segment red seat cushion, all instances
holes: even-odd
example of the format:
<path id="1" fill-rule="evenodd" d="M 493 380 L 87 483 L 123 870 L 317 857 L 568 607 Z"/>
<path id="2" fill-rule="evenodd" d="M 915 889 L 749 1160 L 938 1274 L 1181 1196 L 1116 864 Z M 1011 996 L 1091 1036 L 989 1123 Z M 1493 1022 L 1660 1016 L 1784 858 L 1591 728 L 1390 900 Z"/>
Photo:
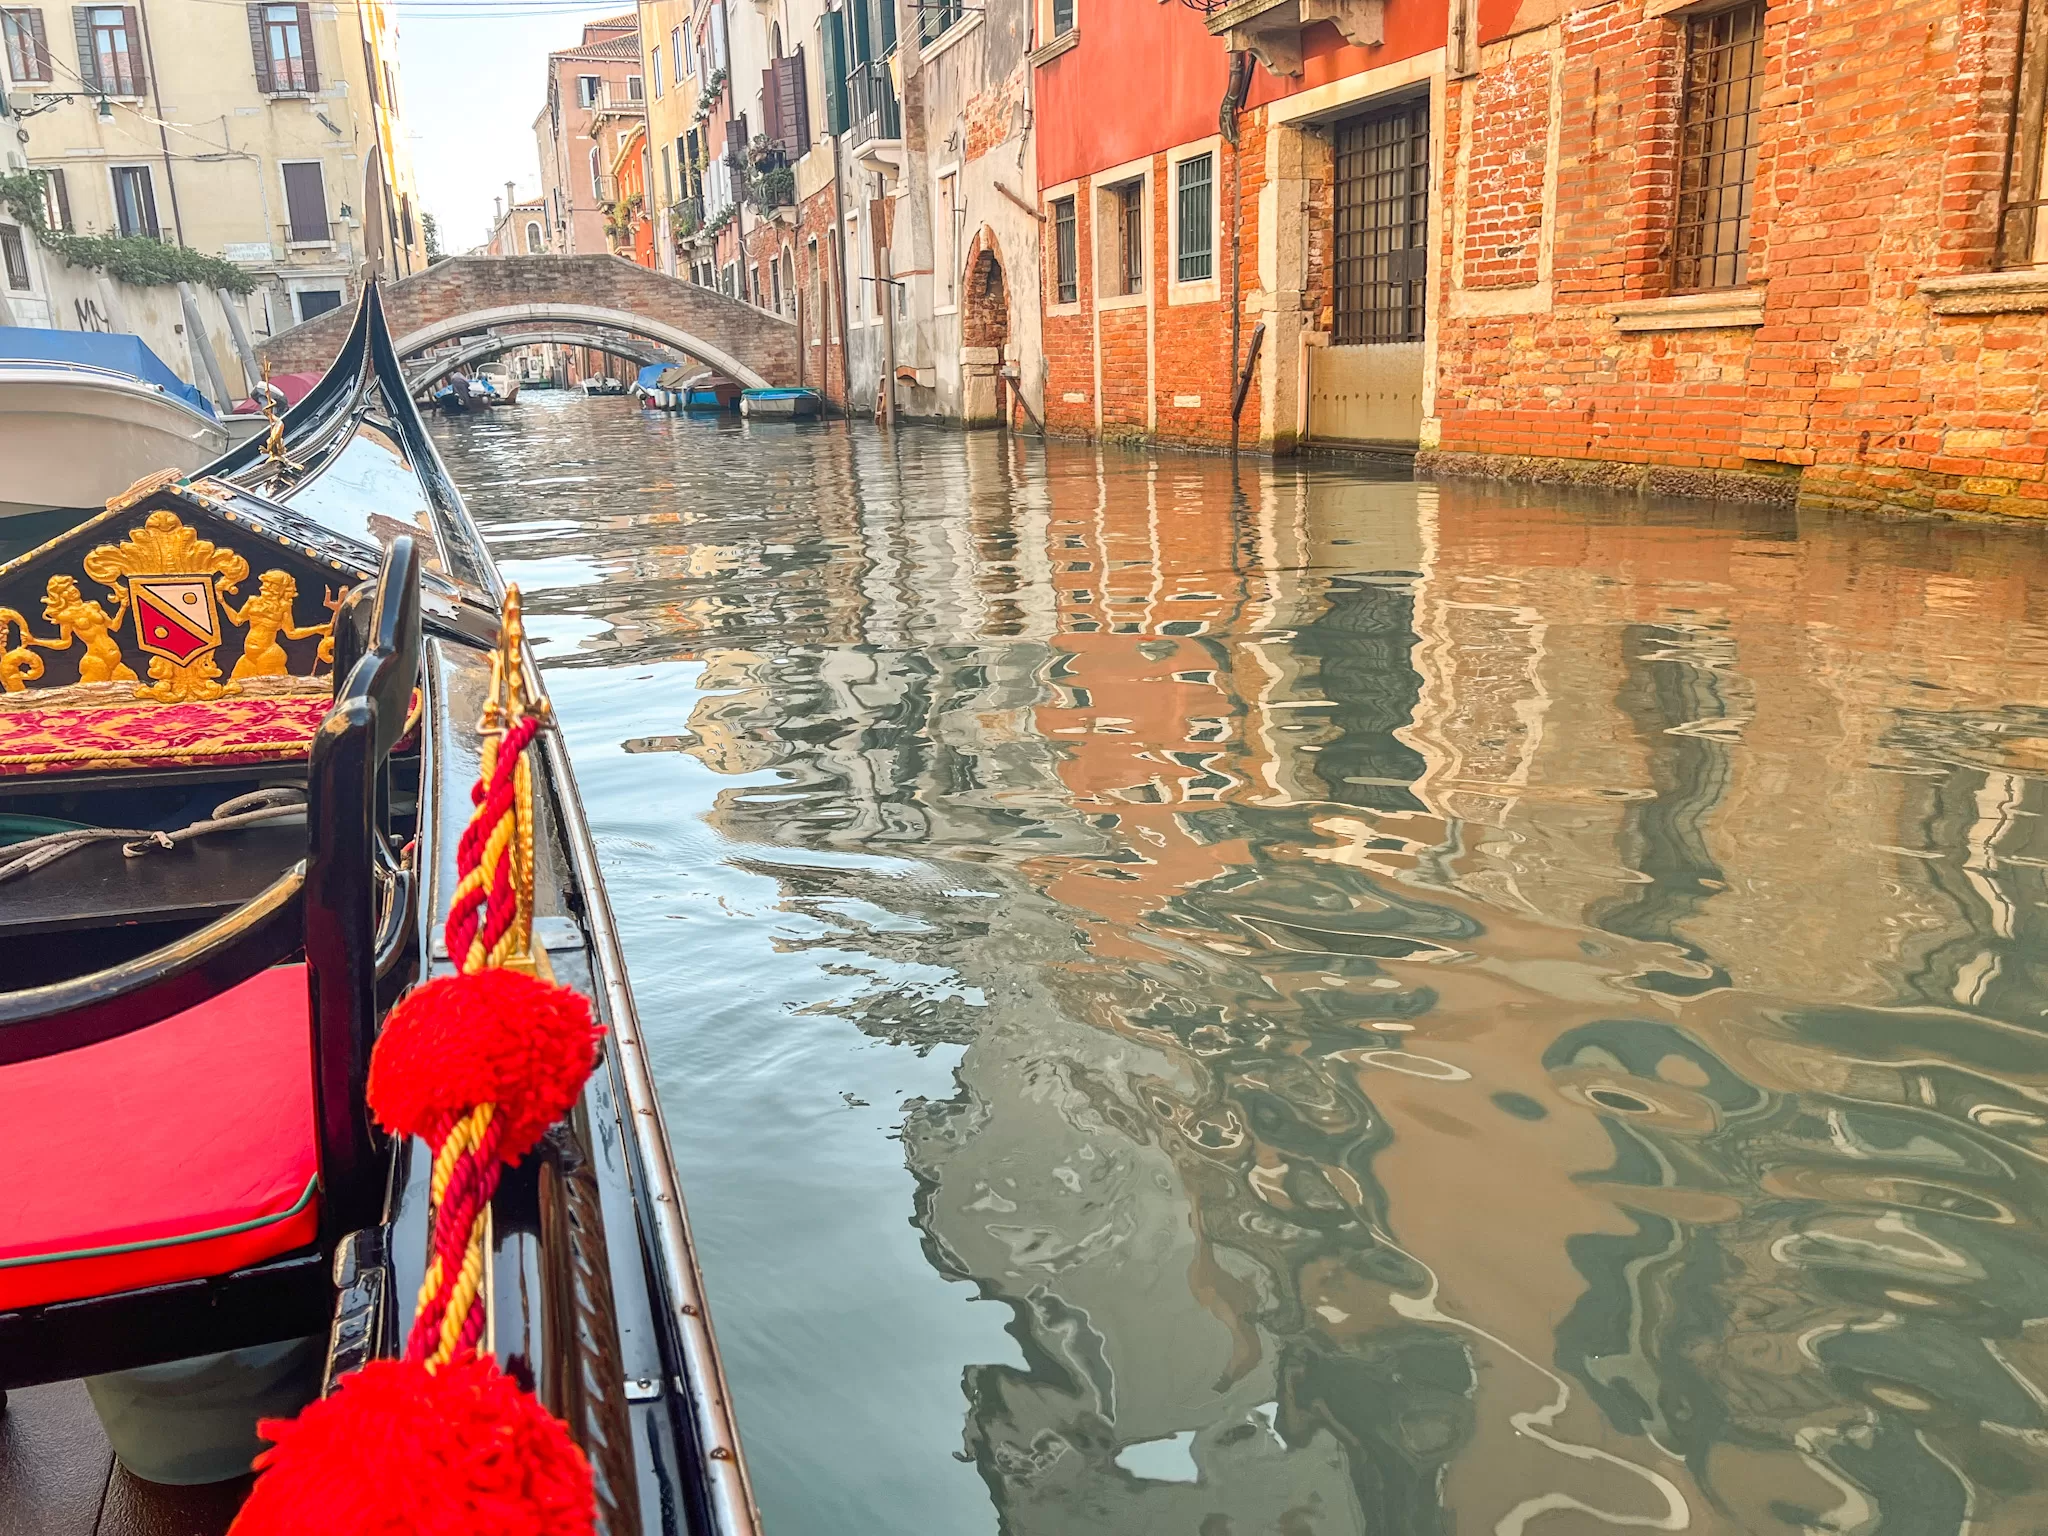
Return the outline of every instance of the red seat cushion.
<path id="1" fill-rule="evenodd" d="M 306 967 L 296 964 L 271 969 L 199 1006 L 118 1039 L 0 1069 L 0 1311 L 230 1272 L 313 1242 L 319 1220 Z"/>

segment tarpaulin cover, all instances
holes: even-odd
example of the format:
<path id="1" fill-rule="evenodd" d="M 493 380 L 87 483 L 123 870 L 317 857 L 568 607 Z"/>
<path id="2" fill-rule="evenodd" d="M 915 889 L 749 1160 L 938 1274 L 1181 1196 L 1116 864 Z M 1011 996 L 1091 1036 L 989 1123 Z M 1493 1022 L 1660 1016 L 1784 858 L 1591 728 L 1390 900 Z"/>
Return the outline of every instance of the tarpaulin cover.
<path id="1" fill-rule="evenodd" d="M 136 334 L 84 332 L 25 327 L 0 327 L 0 361 L 16 360 L 78 364 L 123 373 L 156 385 L 210 418 L 216 415 L 211 404 L 197 388 L 181 380 Z"/>
<path id="2" fill-rule="evenodd" d="M 637 386 L 641 389 L 645 390 L 657 387 L 657 382 L 665 371 L 677 365 L 671 362 L 647 364 L 639 370 L 636 379 Z"/>

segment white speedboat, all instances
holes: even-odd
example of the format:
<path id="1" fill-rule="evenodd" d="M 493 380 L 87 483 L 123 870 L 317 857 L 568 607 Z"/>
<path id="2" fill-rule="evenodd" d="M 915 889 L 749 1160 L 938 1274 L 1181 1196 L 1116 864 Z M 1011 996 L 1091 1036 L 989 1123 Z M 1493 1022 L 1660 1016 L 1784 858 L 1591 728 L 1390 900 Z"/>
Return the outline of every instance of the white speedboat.
<path id="1" fill-rule="evenodd" d="M 179 379 L 137 336 L 0 326 L 0 517 L 65 508 L 95 508 L 145 476 L 165 469 L 196 470 L 229 448 L 231 435 L 199 392 Z"/>

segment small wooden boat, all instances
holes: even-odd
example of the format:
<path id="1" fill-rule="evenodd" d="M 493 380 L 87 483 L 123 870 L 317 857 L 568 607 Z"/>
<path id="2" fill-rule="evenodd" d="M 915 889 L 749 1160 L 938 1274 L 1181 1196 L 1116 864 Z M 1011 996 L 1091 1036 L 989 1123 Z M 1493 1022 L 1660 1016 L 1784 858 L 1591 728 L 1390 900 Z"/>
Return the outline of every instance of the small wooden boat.
<path id="1" fill-rule="evenodd" d="M 109 1444 L 83 1401 L 90 1388 L 145 1526 L 218 1532 L 250 1487 L 245 1476 L 194 1504 L 156 1483 L 207 1482 L 247 1469 L 257 1415 L 362 1408 L 356 1381 L 423 1360 L 417 1307 L 451 1303 L 456 1274 L 437 1260 L 465 1174 L 435 1195 L 436 1159 L 464 1167 L 457 1117 L 425 1141 L 373 1120 L 369 1069 L 428 980 L 500 965 L 568 987 L 605 1029 L 593 1072 L 465 1227 L 476 1264 L 453 1360 L 474 1347 L 535 1399 L 587 1462 L 594 1531 L 755 1536 L 757 1522 L 664 1126 L 592 840 L 509 594 L 416 412 L 370 283 L 340 358 L 269 436 L 190 476 L 166 471 L 0 570 L 0 1026 L 0 1133 L 10 1186 L 0 1241 L 0 1394 L 14 1428 L 0 1437 L 0 1485 L 21 1530 L 89 1529 L 109 1474 Z M 508 880 L 477 884 L 481 842 L 462 834 L 498 805 Z M 255 1513 L 293 1466 L 287 1439 L 244 1512 L 262 1531 L 300 1527 Z M 488 949 L 455 923 L 486 891 L 507 926 Z M 356 1441 L 328 1429 L 328 1455 L 349 1455 Z"/>
<path id="2" fill-rule="evenodd" d="M 822 399 L 817 392 L 805 389 L 746 389 L 740 397 L 740 412 L 749 418 L 770 419 L 800 419 L 818 416 L 822 407 Z"/>
<path id="3" fill-rule="evenodd" d="M 99 506 L 144 474 L 169 466 L 194 470 L 230 447 L 230 433 L 200 391 L 185 383 L 134 335 L 0 326 L 0 496 L 0 517 L 48 510 Z"/>
<path id="4" fill-rule="evenodd" d="M 625 394 L 628 388 L 622 381 L 609 375 L 600 374 L 587 377 L 581 382 L 581 388 L 586 395 L 599 396 L 612 396 Z"/>

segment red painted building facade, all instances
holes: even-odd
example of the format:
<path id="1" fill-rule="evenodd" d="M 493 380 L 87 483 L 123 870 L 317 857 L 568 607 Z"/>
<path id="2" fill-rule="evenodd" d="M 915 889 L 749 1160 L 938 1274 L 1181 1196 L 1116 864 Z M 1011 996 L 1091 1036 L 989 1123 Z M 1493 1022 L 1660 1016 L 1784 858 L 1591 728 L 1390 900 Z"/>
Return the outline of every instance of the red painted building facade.
<path id="1" fill-rule="evenodd" d="M 1233 373 L 1265 326 L 1240 422 L 1246 443 L 1277 453 L 1317 444 L 1419 448 L 1425 469 L 1890 509 L 2036 514 L 2048 509 L 2048 431 L 2038 425 L 2048 328 L 2048 199 L 2041 102 L 2048 97 L 2048 25 L 2022 26 L 2023 0 L 1384 0 L 1245 0 L 1214 10 L 1043 0 L 1035 73 L 1047 417 L 1054 432 L 1214 444 L 1229 437 Z M 1240 98 L 1232 86 L 1234 57 L 1251 60 Z"/>
<path id="2" fill-rule="evenodd" d="M 1206 12 L 1180 4 L 1131 7 L 1045 0 L 1036 66 L 1047 417 L 1053 431 L 1209 443 L 1230 439 L 1235 382 L 1255 328 L 1264 327 L 1238 424 L 1247 445 L 1289 452 L 1303 437 L 1417 443 L 1426 394 L 1431 170 L 1452 16 L 1469 32 L 1479 24 L 1472 5 L 1371 0 L 1248 0 Z"/>

